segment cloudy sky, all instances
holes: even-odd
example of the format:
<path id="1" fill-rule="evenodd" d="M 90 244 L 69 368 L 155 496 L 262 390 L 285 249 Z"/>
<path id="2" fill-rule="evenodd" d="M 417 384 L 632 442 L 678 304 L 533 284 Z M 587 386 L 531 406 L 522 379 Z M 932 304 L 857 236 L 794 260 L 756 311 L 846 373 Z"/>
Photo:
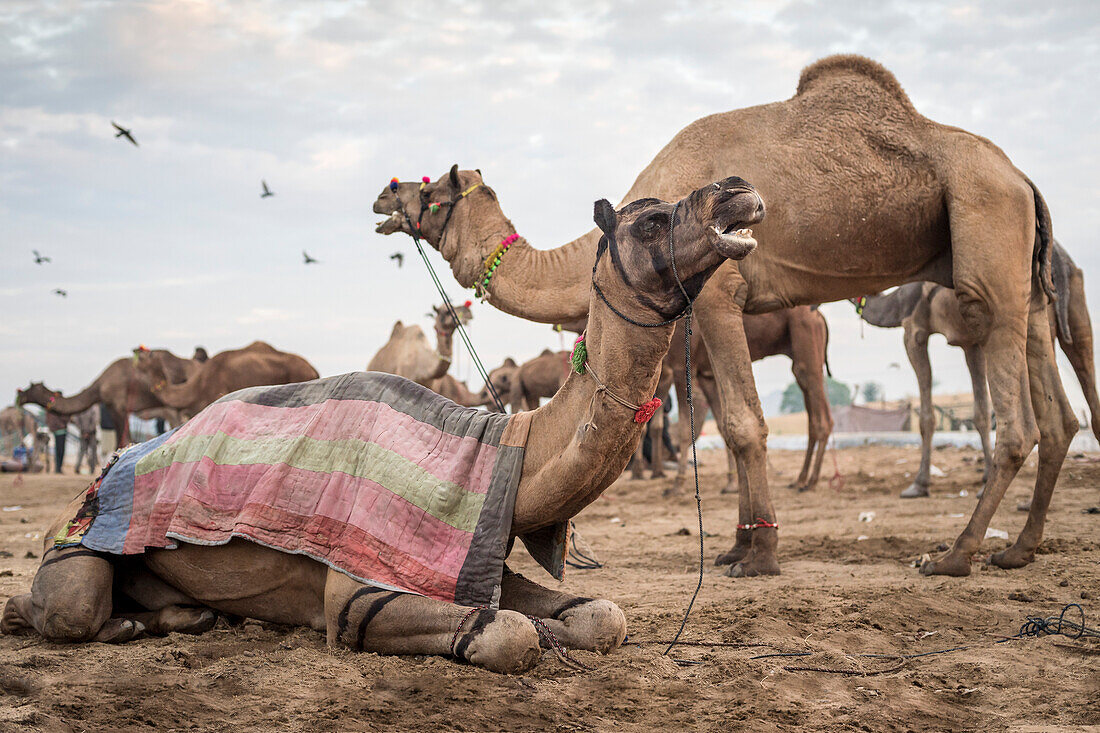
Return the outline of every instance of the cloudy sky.
<path id="1" fill-rule="evenodd" d="M 790 97 L 802 66 L 830 53 L 857 52 L 879 60 L 894 72 L 924 115 L 989 136 L 1040 186 L 1053 213 L 1056 235 L 1087 272 L 1090 300 L 1100 304 L 1100 182 L 1100 6 L 1090 1 L 1042 3 L 1001 0 L 982 2 L 558 2 L 143 2 L 3 0 L 0 14 L 0 396 L 37 378 L 68 392 L 84 387 L 107 364 L 140 343 L 188 354 L 197 343 L 213 352 L 261 339 L 308 357 L 323 375 L 362 369 L 398 319 L 430 326 L 425 314 L 438 297 L 416 258 L 398 270 L 388 255 L 412 249 L 407 237 L 375 235 L 371 202 L 390 177 L 439 176 L 453 163 L 481 169 L 521 233 L 538 247 L 554 247 L 590 229 L 592 200 L 619 199 L 642 168 L 677 131 L 701 115 Z M 851 383 L 879 380 L 892 398 L 917 391 L 897 331 L 861 330 L 849 305 L 826 306 L 832 330 L 830 357 L 835 376 Z M 487 362 L 532 356 L 559 340 L 550 330 L 476 305 L 471 334 Z M 941 392 L 970 389 L 962 355 L 937 339 L 932 360 Z M 780 356 L 756 365 L 762 394 L 791 382 L 788 361 Z M 113 137 L 112 119 L 132 128 L 140 148 Z M 1071 400 L 1081 401 L 1067 364 L 1063 370 Z M 467 298 L 447 272 L 443 278 L 455 300 Z M 54 258 L 50 265 L 34 265 L 34 248 Z M 472 375 L 467 357 L 455 365 L 461 379 Z M 259 199 L 262 178 L 278 195 Z M 302 266 L 303 248 L 322 263 Z"/>

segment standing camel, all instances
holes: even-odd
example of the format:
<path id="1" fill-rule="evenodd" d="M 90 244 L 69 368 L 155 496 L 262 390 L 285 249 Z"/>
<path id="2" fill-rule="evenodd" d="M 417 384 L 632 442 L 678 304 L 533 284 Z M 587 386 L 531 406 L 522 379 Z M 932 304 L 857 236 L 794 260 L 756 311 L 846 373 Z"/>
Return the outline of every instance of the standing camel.
<path id="1" fill-rule="evenodd" d="M 570 370 L 570 352 L 545 349 L 540 355 L 518 365 L 509 356 L 501 366 L 489 373 L 489 379 L 498 395 L 505 399 L 514 412 L 536 409 L 539 405 L 542 398 L 551 398 L 565 382 Z M 487 386 L 482 392 L 482 396 L 488 398 L 489 394 Z"/>
<path id="2" fill-rule="evenodd" d="M 1055 366 L 1046 313 L 1047 300 L 1055 296 L 1050 271 L 1051 216 L 1039 192 L 998 147 L 980 136 L 920 116 L 894 76 L 881 65 L 859 56 L 832 56 L 804 68 L 795 94 L 790 100 L 708 116 L 683 129 L 639 176 L 625 198 L 675 198 L 726 171 L 744 170 L 776 208 L 759 233 L 766 246 L 757 258 L 720 268 L 694 307 L 720 392 L 719 428 L 737 456 L 740 518 L 734 546 L 716 560 L 734 577 L 778 574 L 778 526 L 767 483 L 766 426 L 755 387 L 742 315 L 855 297 L 906 282 L 927 280 L 954 287 L 964 319 L 984 341 L 993 403 L 999 423 L 993 469 L 978 507 L 951 549 L 921 567 L 923 574 L 966 575 L 1002 496 L 1036 442 L 1040 444 L 1040 463 L 1029 518 L 1015 544 L 991 558 L 1001 568 L 1018 568 L 1031 562 L 1040 539 L 1050 498 L 1076 423 Z M 440 251 L 460 285 L 479 288 L 501 310 L 536 322 L 561 323 L 584 317 L 588 307 L 589 277 L 599 233 L 591 232 L 553 251 L 536 250 L 519 236 L 477 171 L 455 168 L 421 189 L 422 206 L 418 234 Z M 385 191 L 375 206 L 380 213 L 395 212 L 379 230 L 409 227 Z"/>
<path id="3" fill-rule="evenodd" d="M 10 458 L 15 447 L 22 444 L 27 435 L 37 435 L 38 429 L 38 424 L 33 415 L 18 405 L 5 407 L 0 412 L 0 458 Z"/>
<path id="4" fill-rule="evenodd" d="M 279 351 L 265 342 L 257 341 L 241 349 L 223 351 L 208 359 L 182 383 L 173 383 L 168 379 L 162 354 L 142 348 L 134 349 L 136 369 L 149 380 L 152 394 L 165 406 L 178 410 L 185 419 L 189 419 L 220 397 L 246 387 L 285 384 L 307 381 L 318 378 L 318 372 L 307 360 L 295 354 Z"/>
<path id="5" fill-rule="evenodd" d="M 384 584 L 374 579 L 392 568 L 379 553 L 360 558 L 351 533 L 326 534 L 332 545 L 288 548 L 282 513 L 245 526 L 228 519 L 212 544 L 193 544 L 184 539 L 203 528 L 185 523 L 170 539 L 156 512 L 131 520 L 125 539 L 138 534 L 133 550 L 97 551 L 93 537 L 114 538 L 110 502 L 97 492 L 115 485 L 111 473 L 71 504 L 47 534 L 63 538 L 50 544 L 28 593 L 8 599 L 0 625 L 3 634 L 36 631 L 51 642 L 125 642 L 140 633 L 202 632 L 215 624 L 212 610 L 326 631 L 328 645 L 381 653 L 450 655 L 493 671 L 519 674 L 540 658 L 540 633 L 568 647 L 608 653 L 625 639 L 625 616 L 614 603 L 547 589 L 512 572 L 503 563 L 512 540 L 560 530 L 620 475 L 644 427 L 644 404 L 653 394 L 674 327 L 639 328 L 625 319 L 652 324 L 679 316 L 726 257 L 745 257 L 757 244 L 745 230 L 763 217 L 763 201 L 748 183 L 733 177 L 707 186 L 674 205 L 649 199 L 627 205 L 617 214 L 607 201 L 596 202 L 595 220 L 605 234 L 592 278 L 609 303 L 592 298 L 584 374 L 574 372 L 548 405 L 510 417 L 462 408 L 398 376 L 359 372 L 296 386 L 250 389 L 217 403 L 179 430 L 176 445 L 166 438 L 141 459 L 123 457 L 111 470 L 160 477 L 172 494 L 172 471 L 203 471 L 184 488 L 196 508 L 244 495 L 272 480 L 279 508 L 293 507 L 304 486 L 293 466 L 277 464 L 280 475 L 218 464 L 216 451 L 283 427 L 284 441 L 261 440 L 263 448 L 292 441 L 295 465 L 308 465 L 353 441 L 377 437 L 360 429 L 380 413 L 413 423 L 428 443 L 441 444 L 438 472 L 455 465 L 455 440 L 479 442 L 484 433 L 513 483 L 500 504 L 472 513 L 479 527 L 489 510 L 492 525 L 474 539 L 490 535 L 488 570 L 472 569 L 486 582 L 479 590 L 491 599 L 483 606 L 460 602 L 457 584 L 421 595 L 401 591 L 446 561 L 439 551 L 455 527 L 442 527 L 422 510 L 468 501 L 458 486 L 436 478 L 411 482 L 432 487 L 401 525 L 422 527 L 423 560 Z M 413 436 L 394 440 L 391 422 L 383 422 L 387 451 L 375 442 L 353 462 L 361 477 L 393 476 L 392 466 L 408 461 L 398 450 L 421 451 Z M 365 480 L 359 492 L 337 491 L 338 515 L 391 516 L 414 499 L 393 495 L 381 501 Z M 319 424 L 311 407 L 332 401 L 345 419 Z M 295 408 L 286 420 L 270 423 L 263 408 L 276 403 Z M 146 610 L 134 612 L 112 606 L 114 587 Z M 324 526 L 333 517 L 319 506 L 303 521 Z M 673 249 L 678 275 L 655 265 Z M 369 571 L 357 580 L 344 570 L 350 563 Z M 119 553 L 131 555 L 124 564 L 111 562 Z M 154 482 L 142 494 L 163 489 Z M 267 544 L 247 540 L 267 536 Z"/>
<path id="6" fill-rule="evenodd" d="M 459 324 L 465 325 L 472 321 L 471 302 L 460 305 L 451 305 L 458 320 L 457 322 L 446 305 L 433 306 L 434 326 L 438 345 L 433 351 L 420 325 L 405 326 L 400 320 L 395 323 L 389 340 L 370 360 L 366 370 L 396 374 L 422 385 L 464 406 L 475 407 L 492 403 L 490 397 L 474 393 L 463 383 L 448 373 L 453 358 L 453 335 Z"/>
<path id="7" fill-rule="evenodd" d="M 76 395 L 65 397 L 60 392 L 48 389 L 42 382 L 31 383 L 26 389 L 17 391 L 17 404 L 38 404 L 63 417 L 69 417 L 85 411 L 98 403 L 109 412 L 112 421 L 119 433 L 119 446 L 124 445 L 128 440 L 129 414 L 142 414 L 165 407 L 152 392 L 149 380 L 136 368 L 132 356 L 115 360 L 89 385 Z M 199 346 L 192 360 L 178 357 L 166 350 L 153 351 L 162 365 L 164 379 L 171 383 L 182 383 L 199 369 L 206 356 L 206 351 Z M 179 416 L 173 413 L 170 422 L 179 423 Z"/>
<path id="8" fill-rule="evenodd" d="M 907 283 L 890 294 L 867 296 L 860 316 L 871 325 L 887 328 L 903 327 L 907 355 L 917 377 L 920 399 L 921 463 L 914 482 L 899 495 L 903 498 L 929 497 L 932 438 L 936 427 L 932 400 L 932 373 L 928 353 L 928 338 L 934 334 L 942 334 L 949 344 L 963 350 L 972 383 L 974 399 L 974 425 L 980 437 L 984 456 L 983 481 L 987 478 L 992 461 L 990 438 L 991 419 L 985 361 L 978 338 L 969 329 L 961 314 L 958 300 L 952 290 L 936 283 Z M 1051 330 L 1074 369 L 1089 407 L 1093 434 L 1100 440 L 1100 401 L 1097 396 L 1093 351 L 1093 336 L 1085 298 L 1083 274 L 1063 248 L 1055 240 L 1052 256 L 1052 266 L 1060 297 L 1050 311 Z"/>

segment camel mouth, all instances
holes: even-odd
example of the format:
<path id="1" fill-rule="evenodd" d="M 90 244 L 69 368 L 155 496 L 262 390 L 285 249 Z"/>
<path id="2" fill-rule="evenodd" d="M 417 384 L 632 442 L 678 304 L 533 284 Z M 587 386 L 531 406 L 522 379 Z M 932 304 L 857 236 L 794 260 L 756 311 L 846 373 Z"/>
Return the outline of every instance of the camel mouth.
<path id="1" fill-rule="evenodd" d="M 403 218 L 398 210 L 390 213 L 389 217 L 381 221 L 377 222 L 375 232 L 381 234 L 386 235 L 394 233 L 401 230 L 404 224 Z M 385 213 L 383 212 L 375 212 L 378 213 Z"/>
<path id="2" fill-rule="evenodd" d="M 751 228 L 742 228 L 734 229 L 737 223 L 729 225 L 725 230 L 720 230 L 717 225 L 710 227 L 717 237 L 716 247 L 729 259 L 740 259 L 751 253 L 756 247 L 758 243 L 754 236 Z"/>

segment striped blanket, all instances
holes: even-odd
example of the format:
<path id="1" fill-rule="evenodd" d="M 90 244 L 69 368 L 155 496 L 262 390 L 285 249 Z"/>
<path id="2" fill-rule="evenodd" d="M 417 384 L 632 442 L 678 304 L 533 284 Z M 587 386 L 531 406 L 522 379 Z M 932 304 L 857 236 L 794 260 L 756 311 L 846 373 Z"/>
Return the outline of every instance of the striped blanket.
<path id="1" fill-rule="evenodd" d="M 177 541 L 214 546 L 239 536 L 282 551 L 308 555 L 366 584 L 461 604 L 497 606 L 530 416 L 496 414 L 462 407 L 404 378 L 382 373 L 358 372 L 299 384 L 249 388 L 223 397 L 179 428 L 121 453 L 89 488 L 82 510 L 54 539 L 60 547 L 80 545 L 115 555 L 141 554 L 148 548 L 174 548 Z M 559 579 L 563 571 L 565 529 L 558 527 L 523 540 L 537 560 Z"/>

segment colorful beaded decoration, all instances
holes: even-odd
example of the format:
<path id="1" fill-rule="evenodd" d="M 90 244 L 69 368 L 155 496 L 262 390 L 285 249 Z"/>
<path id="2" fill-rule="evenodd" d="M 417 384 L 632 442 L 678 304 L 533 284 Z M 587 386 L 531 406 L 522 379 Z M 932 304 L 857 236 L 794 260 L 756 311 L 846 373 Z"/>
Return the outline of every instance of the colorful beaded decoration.
<path id="1" fill-rule="evenodd" d="M 757 519 L 756 524 L 740 524 L 736 525 L 736 530 L 753 530 L 761 528 L 778 528 L 778 523 L 770 523 L 763 519 Z"/>
<path id="2" fill-rule="evenodd" d="M 587 353 L 585 339 L 585 333 L 582 333 L 575 341 L 570 358 L 571 368 L 579 374 L 585 374 L 585 366 L 587 359 Z"/>
<path id="3" fill-rule="evenodd" d="M 396 192 L 398 188 L 399 184 L 399 180 L 396 176 L 390 180 L 389 187 L 391 191 Z"/>
<path id="4" fill-rule="evenodd" d="M 477 296 L 483 299 L 487 296 L 489 283 L 492 277 L 500 263 L 505 253 L 515 241 L 519 239 L 519 235 L 514 233 L 503 239 L 496 249 L 486 258 L 484 265 L 484 269 L 481 278 L 475 282 L 475 292 Z"/>
<path id="5" fill-rule="evenodd" d="M 856 301 L 855 305 L 857 316 L 861 316 L 864 309 L 866 305 L 868 300 L 866 296 L 860 296 Z"/>

